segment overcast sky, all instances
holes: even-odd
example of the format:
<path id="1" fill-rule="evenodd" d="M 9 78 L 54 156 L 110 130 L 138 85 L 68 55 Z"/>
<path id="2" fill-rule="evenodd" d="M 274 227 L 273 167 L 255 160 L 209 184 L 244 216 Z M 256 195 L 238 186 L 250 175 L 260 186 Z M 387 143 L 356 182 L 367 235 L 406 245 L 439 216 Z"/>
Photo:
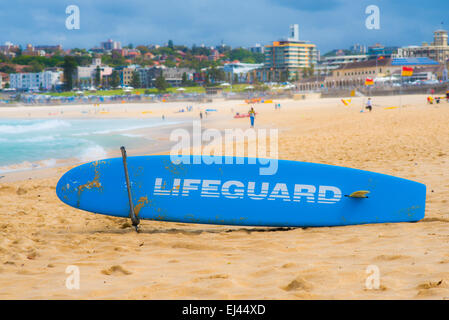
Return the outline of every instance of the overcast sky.
<path id="1" fill-rule="evenodd" d="M 80 47 L 90 48 L 109 38 L 119 41 L 123 44 L 165 44 L 170 38 L 176 44 L 216 45 L 223 42 L 232 46 L 248 47 L 258 43 L 265 45 L 288 35 L 290 24 L 298 23 L 300 27 L 300 38 L 316 44 L 322 53 L 337 48 L 346 48 L 355 43 L 369 45 L 379 42 L 385 45 L 420 45 L 423 41 L 432 42 L 432 32 L 444 23 L 445 28 L 449 28 L 449 0 L 265 0 L 128 0 L 124 1 L 104 0 L 2 0 L 2 6 L 0 10 L 0 42 L 10 41 L 21 45 L 32 44 L 61 44 L 66 48 Z M 380 30 L 368 30 L 365 26 L 366 15 L 365 10 L 368 5 L 377 5 L 380 9 Z M 67 30 L 65 26 L 67 16 L 65 12 L 68 5 L 77 5 L 80 9 L 80 30 Z"/>

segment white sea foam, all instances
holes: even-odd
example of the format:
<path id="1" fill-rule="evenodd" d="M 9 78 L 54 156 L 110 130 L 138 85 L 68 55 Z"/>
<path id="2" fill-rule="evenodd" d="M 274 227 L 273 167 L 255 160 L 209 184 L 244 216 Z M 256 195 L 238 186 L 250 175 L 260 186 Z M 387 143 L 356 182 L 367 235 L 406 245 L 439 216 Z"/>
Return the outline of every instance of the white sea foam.
<path id="1" fill-rule="evenodd" d="M 71 135 L 73 136 L 87 136 L 91 134 L 87 132 L 83 132 L 81 133 L 75 133 Z"/>
<path id="2" fill-rule="evenodd" d="M 86 149 L 84 149 L 78 158 L 82 161 L 85 162 L 98 160 L 103 159 L 107 157 L 107 153 L 104 148 L 98 145 L 93 145 L 95 146 L 91 146 Z"/>
<path id="3" fill-rule="evenodd" d="M 136 138 L 143 137 L 143 135 L 139 134 L 121 134 L 121 136 L 133 138 Z"/>
<path id="4" fill-rule="evenodd" d="M 35 137 L 25 138 L 21 139 L 5 138 L 0 138 L 0 142 L 19 143 L 33 143 L 46 142 L 55 141 L 55 136 L 37 136 Z"/>
<path id="5" fill-rule="evenodd" d="M 177 124 L 179 122 L 160 122 L 158 123 L 153 123 L 144 125 L 125 127 L 127 128 L 121 128 L 104 130 L 94 131 L 93 134 L 108 134 L 118 132 L 130 131 L 135 130 L 149 128 L 167 125 Z"/>
<path id="6" fill-rule="evenodd" d="M 12 124 L 4 125 L 0 125 L 0 133 L 7 134 L 18 134 L 23 133 L 43 131 L 53 129 L 65 127 L 70 127 L 71 125 L 69 122 L 61 120 L 45 120 L 45 121 L 30 123 L 31 124 L 26 124 L 10 125 Z"/>
<path id="7" fill-rule="evenodd" d="M 26 171 L 35 169 L 48 168 L 54 167 L 57 163 L 57 159 L 49 159 L 45 160 L 34 162 L 25 161 L 21 163 L 11 165 L 7 166 L 1 166 L 0 169 L 0 173 L 8 173 L 13 172 Z"/>

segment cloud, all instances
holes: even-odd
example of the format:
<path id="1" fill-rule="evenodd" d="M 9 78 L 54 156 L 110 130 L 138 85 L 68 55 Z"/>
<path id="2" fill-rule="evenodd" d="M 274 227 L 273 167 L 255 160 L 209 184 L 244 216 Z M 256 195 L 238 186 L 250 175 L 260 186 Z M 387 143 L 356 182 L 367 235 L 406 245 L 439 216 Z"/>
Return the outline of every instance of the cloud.
<path id="1" fill-rule="evenodd" d="M 162 1 L 134 0 L 121 1 L 101 0 L 43 0 L 37 1 L 15 0 L 2 7 L 0 14 L 0 43 L 10 41 L 24 45 L 28 43 L 37 44 L 62 44 L 65 48 L 78 47 L 90 48 L 109 38 L 120 41 L 124 44 L 164 44 L 170 39 L 177 44 L 217 45 L 222 41 L 233 46 L 250 46 L 256 43 L 267 44 L 288 35 L 290 24 L 298 23 L 300 27 L 300 38 L 316 44 L 323 53 L 335 48 L 346 48 L 355 43 L 370 45 L 379 42 L 390 45 L 400 45 L 419 44 L 423 41 L 431 41 L 432 31 L 439 27 L 449 8 L 449 0 L 432 0 L 424 3 L 420 0 L 311 0 L 166 0 Z M 379 5 L 381 12 L 381 30 L 366 30 L 365 25 L 365 8 L 370 4 Z M 67 5 L 79 5 L 81 17 L 81 30 L 66 30 L 65 25 L 66 15 L 65 10 Z"/>
<path id="2" fill-rule="evenodd" d="M 309 1 L 287 0 L 269 0 L 274 4 L 272 5 L 277 5 L 285 7 L 291 9 L 302 11 L 327 11 L 332 10 L 340 6 L 340 0 L 317 0 Z"/>

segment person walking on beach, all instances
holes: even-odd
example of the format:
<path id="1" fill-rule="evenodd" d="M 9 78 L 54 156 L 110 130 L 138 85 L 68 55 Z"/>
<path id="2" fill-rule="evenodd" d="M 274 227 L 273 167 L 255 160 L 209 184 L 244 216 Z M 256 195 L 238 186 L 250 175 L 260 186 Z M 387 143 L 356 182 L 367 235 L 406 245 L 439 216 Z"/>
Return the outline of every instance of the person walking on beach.
<path id="1" fill-rule="evenodd" d="M 368 100 L 365 108 L 371 112 L 372 110 L 372 103 L 371 98 L 368 98 Z"/>
<path id="2" fill-rule="evenodd" d="M 203 118 L 203 115 L 201 111 L 200 112 L 199 117 L 200 115 L 200 120 L 204 119 Z"/>
<path id="3" fill-rule="evenodd" d="M 255 111 L 253 107 L 252 106 L 249 112 L 250 119 L 251 123 L 251 128 L 254 128 L 255 116 Z"/>

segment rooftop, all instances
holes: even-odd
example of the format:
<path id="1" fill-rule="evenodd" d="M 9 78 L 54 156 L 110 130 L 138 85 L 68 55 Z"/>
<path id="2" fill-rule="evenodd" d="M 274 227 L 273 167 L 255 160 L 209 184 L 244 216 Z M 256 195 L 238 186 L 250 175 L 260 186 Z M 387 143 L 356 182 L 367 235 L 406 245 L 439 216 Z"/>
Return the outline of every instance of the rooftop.
<path id="1" fill-rule="evenodd" d="M 341 69 L 339 70 L 350 69 L 365 68 L 389 66 L 435 66 L 439 65 L 439 63 L 429 58 L 425 57 L 412 57 L 410 58 L 387 58 L 378 60 L 374 59 L 365 61 L 355 62 L 347 64 L 338 69 Z"/>
<path id="2" fill-rule="evenodd" d="M 408 58 L 394 58 L 391 64 L 393 66 L 403 66 L 407 65 L 411 66 L 416 65 L 439 65 L 439 63 L 427 57 L 412 57 Z"/>

